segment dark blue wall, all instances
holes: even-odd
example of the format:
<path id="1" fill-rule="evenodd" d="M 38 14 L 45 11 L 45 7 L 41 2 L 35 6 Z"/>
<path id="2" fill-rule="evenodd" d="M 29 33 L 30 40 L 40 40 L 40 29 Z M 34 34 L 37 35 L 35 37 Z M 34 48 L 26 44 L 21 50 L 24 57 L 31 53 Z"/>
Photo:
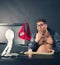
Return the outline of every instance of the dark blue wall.
<path id="1" fill-rule="evenodd" d="M 29 23 L 30 23 L 32 32 L 36 31 L 35 30 L 34 27 L 35 29 L 35 23 L 37 19 L 42 18 L 46 19 L 47 21 L 49 26 L 55 30 L 60 33 L 60 28 L 59 30 L 60 24 L 60 0 L 0 0 L 0 23 L 3 23 L 1 22 L 6 23 L 6 22 L 13 23 L 11 22 L 15 23 L 18 22 L 16 23 L 21 22 L 25 22 L 27 18 Z"/>

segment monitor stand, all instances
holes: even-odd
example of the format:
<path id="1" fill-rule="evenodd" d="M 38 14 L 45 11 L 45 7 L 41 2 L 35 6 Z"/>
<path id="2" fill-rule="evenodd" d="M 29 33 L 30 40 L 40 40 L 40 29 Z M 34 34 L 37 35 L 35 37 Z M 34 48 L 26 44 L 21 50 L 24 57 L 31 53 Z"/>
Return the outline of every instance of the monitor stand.
<path id="1" fill-rule="evenodd" d="M 8 56 L 10 54 L 12 47 L 14 36 L 14 32 L 10 29 L 8 29 L 5 34 L 5 36 L 8 42 L 7 41 L 7 46 L 6 47 L 3 51 L 1 55 L 2 56 Z"/>

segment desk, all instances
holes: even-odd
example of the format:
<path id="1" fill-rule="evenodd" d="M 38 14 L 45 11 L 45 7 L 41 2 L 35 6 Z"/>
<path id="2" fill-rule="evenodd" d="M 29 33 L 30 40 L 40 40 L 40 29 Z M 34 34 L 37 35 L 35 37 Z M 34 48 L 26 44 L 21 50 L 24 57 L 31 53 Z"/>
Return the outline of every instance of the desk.
<path id="1" fill-rule="evenodd" d="M 0 64 L 3 65 L 59 65 L 60 63 L 60 53 L 55 53 L 55 54 L 51 56 L 39 55 L 33 55 L 32 58 L 28 58 L 28 56 L 26 55 L 21 54 L 23 55 L 20 54 L 18 57 L 1 57 L 0 60 Z"/>

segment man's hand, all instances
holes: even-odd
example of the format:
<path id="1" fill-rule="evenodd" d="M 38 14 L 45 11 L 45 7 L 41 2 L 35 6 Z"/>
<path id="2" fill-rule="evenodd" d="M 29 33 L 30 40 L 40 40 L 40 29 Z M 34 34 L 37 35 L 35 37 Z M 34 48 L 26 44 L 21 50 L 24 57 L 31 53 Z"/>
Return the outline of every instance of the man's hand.
<path id="1" fill-rule="evenodd" d="M 32 54 L 28 54 L 28 57 L 31 58 L 32 58 Z M 28 52 L 32 52 L 32 51 L 31 47 L 29 50 L 28 48 Z"/>
<path id="2" fill-rule="evenodd" d="M 41 31 L 37 33 L 36 36 L 35 41 L 38 42 L 40 41 L 38 40 L 40 40 L 42 36 L 42 32 Z"/>

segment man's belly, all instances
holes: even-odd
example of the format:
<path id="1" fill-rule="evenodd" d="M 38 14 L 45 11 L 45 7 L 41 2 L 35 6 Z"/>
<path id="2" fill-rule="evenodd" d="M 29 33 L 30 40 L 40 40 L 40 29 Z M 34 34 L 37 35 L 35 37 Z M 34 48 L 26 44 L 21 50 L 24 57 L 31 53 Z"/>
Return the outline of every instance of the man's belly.
<path id="1" fill-rule="evenodd" d="M 37 52 L 50 52 L 48 51 L 52 50 L 52 45 L 48 44 L 44 44 L 40 46 L 37 50 Z"/>

